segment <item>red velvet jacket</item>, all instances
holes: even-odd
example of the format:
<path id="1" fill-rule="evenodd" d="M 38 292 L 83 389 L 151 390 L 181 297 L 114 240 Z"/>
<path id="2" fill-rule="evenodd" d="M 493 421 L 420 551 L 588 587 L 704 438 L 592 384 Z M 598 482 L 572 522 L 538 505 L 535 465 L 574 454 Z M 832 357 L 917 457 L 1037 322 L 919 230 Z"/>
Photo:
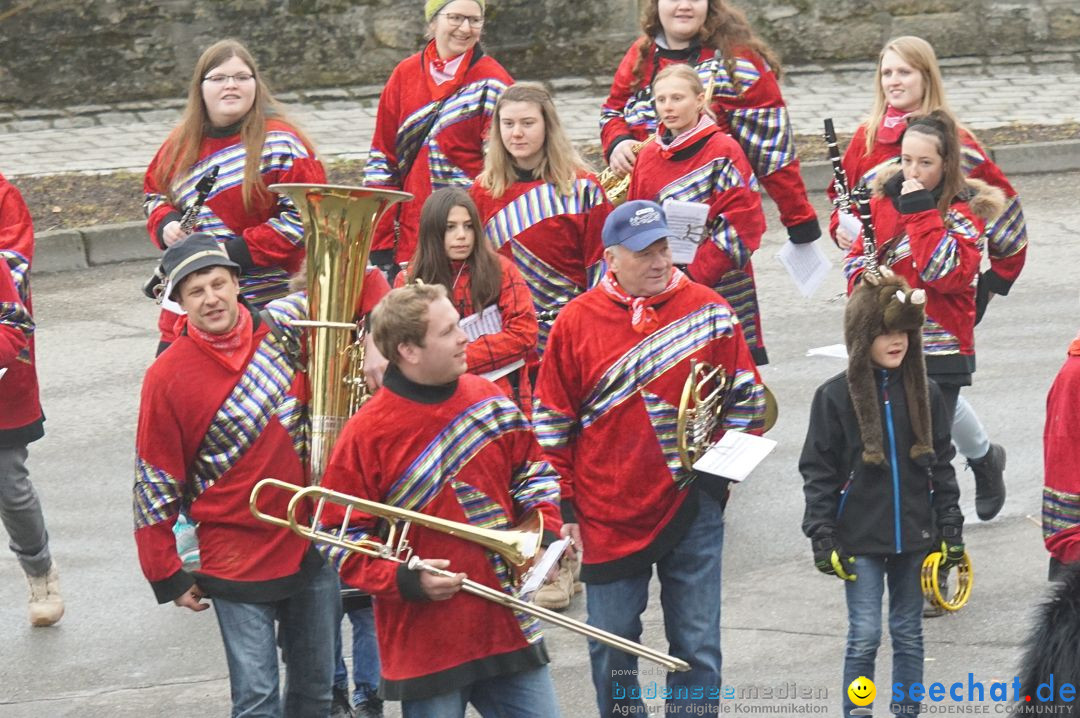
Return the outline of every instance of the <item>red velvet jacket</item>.
<path id="1" fill-rule="evenodd" d="M 954 375 L 957 383 L 969 383 L 961 377 L 975 371 L 974 329 L 975 317 L 975 293 L 973 287 L 981 258 L 979 247 L 988 217 L 999 211 L 1004 202 L 1001 191 L 977 180 L 969 180 L 965 196 L 954 200 L 943 219 L 931 192 L 924 190 L 906 195 L 898 194 L 903 175 L 894 167 L 890 173 L 878 178 L 876 185 L 885 194 L 877 194 L 871 203 L 878 261 L 906 279 L 912 288 L 923 288 L 927 293 L 926 314 L 922 337 L 928 375 L 943 379 L 943 375 Z M 844 260 L 844 270 L 851 290 L 860 279 L 866 265 L 861 234 Z"/>
<path id="2" fill-rule="evenodd" d="M 220 168 L 214 187 L 199 214 L 193 230 L 213 234 L 241 269 L 241 290 L 248 302 L 257 307 L 289 293 L 288 280 L 299 268 L 305 254 L 302 222 L 298 210 L 288 197 L 271 193 L 256 197 L 251 212 L 244 208 L 242 186 L 246 152 L 238 130 L 226 129 L 203 138 L 197 161 L 177 174 L 168 188 L 159 187 L 153 178 L 159 164 L 164 161 L 168 140 L 159 151 L 146 172 L 144 186 L 148 233 L 156 245 L 163 249 L 162 233 L 165 225 L 180 218 L 196 197 L 195 184 L 214 165 Z M 312 148 L 303 143 L 290 125 L 273 119 L 267 121 L 267 132 L 261 159 L 261 180 L 265 186 L 276 183 L 326 183 L 325 173 Z M 159 322 L 162 341 L 174 341 L 177 315 L 163 310 Z"/>
<path id="3" fill-rule="evenodd" d="M 379 391 L 349 420 L 334 449 L 323 483 L 328 489 L 446 519 L 491 529 L 504 529 L 518 523 L 529 510 L 541 511 L 547 531 L 559 533 L 557 475 L 543 457 L 527 418 L 491 383 L 468 373 L 449 385 L 429 386 L 411 382 L 392 364 Z M 344 582 L 373 595 L 382 677 L 380 693 L 390 700 L 419 699 L 465 686 L 477 680 L 517 672 L 548 663 L 537 620 L 463 592 L 443 602 L 425 599 L 416 572 L 399 563 L 324 545 L 321 550 L 337 567 Z M 510 575 L 505 560 L 476 543 L 414 524 L 407 535 L 413 553 L 423 559 L 448 558 L 451 570 L 466 573 L 470 579 L 501 591 L 510 590 Z M 379 539 L 374 525 L 355 514 L 345 537 L 352 541 Z M 344 516 L 339 506 L 326 510 L 324 526 L 338 528 Z"/>
<path id="4" fill-rule="evenodd" d="M 807 197 L 786 106 L 775 75 L 764 59 L 749 49 L 737 50 L 733 74 L 712 49 L 693 47 L 686 50 L 667 50 L 642 37 L 631 46 L 616 71 L 610 93 L 601 111 L 601 139 L 606 158 L 617 143 L 625 139 L 643 140 L 655 131 L 657 122 L 651 94 L 651 82 L 661 69 L 672 63 L 693 63 L 706 88 L 715 76 L 712 105 L 720 128 L 739 143 L 762 184 L 779 209 L 782 222 L 794 242 L 809 242 L 820 236 L 816 213 Z M 633 70 L 639 56 L 641 43 L 653 45 L 643 68 L 643 81 L 636 80 Z"/>
<path id="5" fill-rule="evenodd" d="M 751 259 L 752 254 L 759 248 L 766 225 L 757 184 L 747 159 L 737 143 L 713 125 L 687 143 L 670 152 L 665 151 L 656 143 L 651 143 L 638 156 L 627 195 L 628 200 L 645 199 L 662 204 L 669 199 L 709 204 L 707 234 L 687 269 L 694 280 L 714 289 L 732 305 L 740 320 L 744 337 L 759 365 L 767 363 L 767 359 Z"/>
<path id="6" fill-rule="evenodd" d="M 592 173 L 582 172 L 574 182 L 570 195 L 561 195 L 554 186 L 538 179 L 520 180 L 512 184 L 499 199 L 478 184 L 473 185 L 470 194 L 476 203 L 484 226 L 484 235 L 500 253 L 513 261 L 530 289 L 537 313 L 547 315 L 538 319 L 540 331 L 537 350 L 541 354 L 555 316 L 565 304 L 600 281 L 603 271 L 602 227 L 612 207 Z"/>
<path id="7" fill-rule="evenodd" d="M 1067 359 L 1059 371 L 1047 396 L 1044 436 L 1044 483 L 1042 512 L 1044 542 L 1053 557 L 1064 563 L 1080 562 L 1080 336 L 1070 344 Z"/>
<path id="8" fill-rule="evenodd" d="M 0 446 L 23 446 L 42 437 L 44 417 L 39 400 L 39 388 L 35 364 L 31 294 L 29 281 L 34 249 L 34 231 L 29 211 L 18 190 L 0 174 L 0 274 L 4 275 L 0 291 L 0 368 L 8 369 L 0 381 Z"/>
<path id="9" fill-rule="evenodd" d="M 422 206 L 433 190 L 448 186 L 468 187 L 483 168 L 483 148 L 497 99 L 513 80 L 503 67 L 476 45 L 455 79 L 439 87 L 440 94 L 449 93 L 444 97 L 436 98 L 429 86 L 430 74 L 422 52 L 406 58 L 394 70 L 381 93 L 372 144 L 365 169 L 364 185 L 405 191 L 414 195 L 414 199 L 391 208 L 377 227 L 372 247 L 375 252 L 395 249 L 394 222 L 400 219 L 400 238 L 397 242 L 395 261 L 402 263 L 410 261 L 416 248 L 419 216 Z M 404 166 L 408 158 L 414 158 L 409 169 Z"/>
<path id="10" fill-rule="evenodd" d="M 538 379 L 534 424 L 542 447 L 560 476 L 564 519 L 580 523 L 583 547 L 583 581 L 609 582 L 647 569 L 679 541 L 692 517 L 697 503 L 686 500 L 695 491 L 677 488 L 687 476 L 680 463 L 675 440 L 677 411 L 692 359 L 723 367 L 732 378 L 731 402 L 721 429 L 754 430 L 762 427 L 765 391 L 730 305 L 712 290 L 694 282 L 690 282 L 654 307 L 660 326 L 647 336 L 633 329 L 629 307 L 611 298 L 598 286 L 569 303 L 554 324 Z"/>
<path id="11" fill-rule="evenodd" d="M 969 178 L 980 180 L 1004 192 L 1006 201 L 998 216 L 988 218 L 984 236 L 980 241 L 980 250 L 987 249 L 991 267 L 981 281 L 989 281 L 991 292 L 1006 295 L 1023 268 L 1026 259 L 1027 241 L 1026 223 L 1018 195 L 998 166 L 990 159 L 975 138 L 967 131 L 961 130 L 960 135 L 963 146 L 962 167 Z M 870 153 L 865 152 L 866 125 L 859 125 L 841 161 L 851 188 L 863 182 L 869 187 L 885 170 L 899 166 L 900 142 L 876 142 Z M 829 232 L 835 240 L 838 223 L 837 210 L 833 209 L 830 219 Z M 827 189 L 830 199 L 835 198 L 835 189 L 831 183 Z"/>

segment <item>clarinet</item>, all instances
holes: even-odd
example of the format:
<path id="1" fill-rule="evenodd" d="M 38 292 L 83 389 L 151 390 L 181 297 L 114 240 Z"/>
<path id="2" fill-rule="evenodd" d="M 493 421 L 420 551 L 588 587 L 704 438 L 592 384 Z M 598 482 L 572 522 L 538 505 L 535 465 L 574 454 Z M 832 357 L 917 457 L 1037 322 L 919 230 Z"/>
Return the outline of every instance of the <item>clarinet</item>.
<path id="1" fill-rule="evenodd" d="M 870 203 L 871 193 L 865 184 L 859 184 L 850 192 L 850 198 L 854 203 L 863 227 L 863 251 L 866 270 L 880 277 L 880 272 L 878 264 L 876 240 L 872 220 Z"/>
<path id="2" fill-rule="evenodd" d="M 197 195 L 195 201 L 186 209 L 179 222 L 181 231 L 189 235 L 194 228 L 202 207 L 214 186 L 220 167 L 214 164 L 200 179 L 195 186 Z M 142 290 L 143 294 L 149 298 L 160 301 L 160 294 L 164 286 L 165 276 L 160 262 L 152 276 L 143 283 Z"/>
<path id="3" fill-rule="evenodd" d="M 825 118 L 824 123 L 824 136 L 833 172 L 833 187 L 835 191 L 834 205 L 839 211 L 850 212 L 851 204 L 851 196 L 848 185 L 846 173 L 842 165 L 841 156 L 832 118 Z"/>

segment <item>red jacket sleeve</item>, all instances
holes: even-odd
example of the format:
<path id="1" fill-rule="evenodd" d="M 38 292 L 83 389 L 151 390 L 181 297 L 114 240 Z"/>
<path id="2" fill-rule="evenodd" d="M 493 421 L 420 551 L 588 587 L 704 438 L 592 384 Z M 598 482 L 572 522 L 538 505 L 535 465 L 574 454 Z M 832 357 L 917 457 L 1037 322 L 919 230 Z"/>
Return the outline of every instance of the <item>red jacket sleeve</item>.
<path id="1" fill-rule="evenodd" d="M 954 204 L 950 209 L 947 223 L 942 218 L 937 208 L 932 206 L 921 211 L 903 213 L 902 217 L 909 239 L 913 258 L 922 281 L 942 293 L 970 293 L 973 280 L 978 272 L 981 255 L 978 248 L 978 242 L 984 228 L 984 222 L 966 209 L 966 205 Z M 933 200 L 928 191 L 924 191 L 928 202 L 932 205 Z"/>
<path id="2" fill-rule="evenodd" d="M 30 334 L 34 327 L 32 319 L 23 305 L 15 286 L 14 281 L 2 256 L 0 256 L 0 368 L 10 367 L 21 355 L 28 351 Z"/>
<path id="3" fill-rule="evenodd" d="M 380 95 L 373 137 L 364 170 L 363 185 L 383 189 L 402 190 L 404 179 L 398 172 L 397 133 L 402 123 L 400 104 L 402 91 L 401 78 L 406 63 L 421 61 L 415 57 L 409 57 L 395 68 Z M 382 250 L 394 247 L 393 231 L 395 218 L 401 210 L 401 204 L 390 207 L 377 226 L 372 246 Z"/>
<path id="4" fill-rule="evenodd" d="M 503 274 L 500 296 L 498 302 L 502 323 L 502 331 L 495 334 L 484 335 L 467 345 L 466 354 L 468 369 L 471 373 L 479 374 L 497 369 L 519 359 L 527 359 L 536 349 L 539 330 L 530 291 L 519 271 L 512 262 L 501 255 L 497 255 Z M 482 309 L 473 307 L 475 312 Z"/>
<path id="5" fill-rule="evenodd" d="M 269 217 L 263 222 L 244 229 L 241 238 L 225 243 L 228 250 L 230 243 L 242 241 L 254 265 L 258 267 L 282 266 L 291 271 L 297 271 L 303 257 L 303 225 L 299 210 L 290 198 L 279 194 L 274 200 Z M 264 171 L 264 180 L 267 184 L 280 183 L 320 184 L 327 183 L 324 168 L 311 149 L 300 144 L 299 138 L 295 138 L 297 155 L 293 157 L 289 166 L 273 172 L 268 176 Z"/>
<path id="6" fill-rule="evenodd" d="M 363 317 L 370 313 L 373 309 L 391 289 L 384 275 L 379 269 L 372 267 L 367 270 L 357 308 L 357 316 Z"/>
<path id="7" fill-rule="evenodd" d="M 820 236 L 816 213 L 808 198 L 801 174 L 788 112 L 774 73 L 762 57 L 750 50 L 744 50 L 736 57 L 734 77 L 730 78 L 738 93 L 733 96 L 717 93 L 714 104 L 725 116 L 732 135 L 744 150 L 757 177 L 778 207 L 782 224 L 789 229 L 789 239 L 798 243 L 813 241 Z"/>
<path id="8" fill-rule="evenodd" d="M 182 212 L 171 203 L 169 188 L 159 186 L 155 178 L 156 174 L 161 163 L 165 161 L 164 157 L 170 145 L 171 135 L 157 152 L 151 162 L 144 176 L 144 212 L 147 218 L 147 230 L 150 238 L 158 248 L 164 250 L 165 246 L 162 239 L 164 226 L 173 221 L 179 221 L 182 217 Z"/>
<path id="9" fill-rule="evenodd" d="M 579 409 L 584 391 L 580 365 L 573 353 L 572 342 L 568 341 L 568 322 L 573 321 L 573 309 L 569 309 L 570 314 L 561 314 L 553 324 L 537 379 L 533 418 L 536 435 L 546 457 L 560 476 L 560 493 L 563 516 L 566 521 L 573 521 L 574 477 L 573 442 L 579 423 Z"/>
<path id="10" fill-rule="evenodd" d="M 607 100 L 603 103 L 601 111 L 601 141 L 605 159 L 609 157 L 614 146 L 624 139 L 639 140 L 644 138 L 636 136 L 625 119 L 624 112 L 627 103 L 634 93 L 632 89 L 636 83 L 633 68 L 639 55 L 640 44 L 647 40 L 643 37 L 632 44 L 617 68 Z"/>
<path id="11" fill-rule="evenodd" d="M 710 205 L 706 239 L 697 250 L 694 260 L 688 267 L 694 280 L 708 286 L 716 286 L 727 272 L 745 267 L 760 244 L 765 227 L 765 220 L 761 205 L 760 194 L 752 188 L 753 173 L 741 151 L 732 141 L 731 148 L 732 156 L 719 158 L 714 173 L 714 189 Z"/>
<path id="12" fill-rule="evenodd" d="M 17 188 L 11 184 L 0 174 L 0 249 L 15 252 L 25 259 L 27 263 L 32 264 L 34 249 L 34 233 L 32 220 L 26 204 Z"/>
<path id="13" fill-rule="evenodd" d="M 1018 194 L 999 167 L 989 158 L 973 136 L 963 132 L 964 150 L 962 160 L 969 177 L 981 180 L 1004 191 L 1006 204 L 1002 213 L 987 223 L 985 232 L 990 268 L 980 281 L 989 281 L 991 291 L 997 294 L 1007 295 L 1025 265 L 1028 241 L 1026 222 Z"/>

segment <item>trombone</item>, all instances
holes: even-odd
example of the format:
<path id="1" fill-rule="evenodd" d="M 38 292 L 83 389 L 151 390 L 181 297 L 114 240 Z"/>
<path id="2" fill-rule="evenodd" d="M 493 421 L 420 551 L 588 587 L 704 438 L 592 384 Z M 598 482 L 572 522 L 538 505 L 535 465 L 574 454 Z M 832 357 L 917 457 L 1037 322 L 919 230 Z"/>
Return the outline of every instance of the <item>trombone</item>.
<path id="1" fill-rule="evenodd" d="M 543 531 L 543 521 L 540 512 L 531 512 L 512 530 L 485 529 L 341 493 L 318 486 L 301 487 L 269 477 L 257 483 L 250 496 L 249 507 L 255 518 L 290 530 L 308 540 L 407 565 L 412 570 L 421 570 L 444 577 L 454 577 L 454 572 L 431 567 L 412 552 L 407 539 L 408 526 L 415 524 L 476 543 L 499 554 L 519 573 L 535 558 L 539 550 Z M 691 668 L 685 661 L 568 617 L 470 579 L 464 579 L 462 591 L 584 635 L 592 639 L 658 664 L 673 672 L 687 671 Z M 385 519 L 391 526 L 386 540 L 349 540 L 345 533 L 355 512 Z M 269 487 L 292 493 L 284 518 L 268 514 L 257 507 L 259 494 Z M 327 503 L 345 508 L 342 522 L 334 529 L 321 528 L 320 523 Z M 299 507 L 309 501 L 316 505 L 309 523 L 302 523 L 297 516 Z M 397 522 L 404 525 L 397 531 Z"/>

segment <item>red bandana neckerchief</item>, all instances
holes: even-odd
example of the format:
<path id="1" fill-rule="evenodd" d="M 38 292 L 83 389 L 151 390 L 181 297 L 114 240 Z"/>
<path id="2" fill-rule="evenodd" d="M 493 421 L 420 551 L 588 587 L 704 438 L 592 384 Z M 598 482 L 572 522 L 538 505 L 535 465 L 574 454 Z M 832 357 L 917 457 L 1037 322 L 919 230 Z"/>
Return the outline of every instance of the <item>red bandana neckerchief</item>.
<path id="1" fill-rule="evenodd" d="M 471 48 L 462 55 L 457 56 L 462 59 L 457 68 L 452 80 L 439 84 L 432 75 L 431 70 L 432 66 L 440 70 L 444 70 L 448 64 L 452 63 L 458 58 L 451 58 L 443 61 L 439 56 L 433 39 L 424 50 L 422 61 L 424 72 L 424 77 L 433 100 L 441 100 L 457 91 L 464 82 L 464 77 L 471 63 L 475 47 Z"/>
<path id="2" fill-rule="evenodd" d="M 911 113 L 903 112 L 888 105 L 877 134 L 877 141 L 888 144 L 892 144 L 898 142 L 905 129 L 907 124 L 906 120 Z"/>
<path id="3" fill-rule="evenodd" d="M 614 301 L 631 308 L 631 324 L 635 331 L 642 334 L 650 334 L 659 327 L 659 319 L 653 306 L 661 304 L 690 282 L 684 273 L 677 268 L 673 268 L 670 280 L 664 290 L 652 297 L 634 297 L 630 295 L 623 289 L 612 271 L 608 270 L 599 285 L 606 295 Z"/>
<path id="4" fill-rule="evenodd" d="M 660 149 L 660 155 L 665 159 L 670 159 L 675 152 L 681 147 L 691 144 L 701 136 L 716 128 L 715 122 L 707 114 L 702 113 L 697 124 L 692 128 L 671 139 L 670 142 L 665 142 L 663 132 L 657 135 L 657 143 Z"/>
<path id="5" fill-rule="evenodd" d="M 254 338 L 252 318 L 246 306 L 240 305 L 238 309 L 238 320 L 234 328 L 223 334 L 211 334 L 196 327 L 184 316 L 188 336 L 204 351 L 224 366 L 232 371 L 239 371 L 247 360 Z"/>

